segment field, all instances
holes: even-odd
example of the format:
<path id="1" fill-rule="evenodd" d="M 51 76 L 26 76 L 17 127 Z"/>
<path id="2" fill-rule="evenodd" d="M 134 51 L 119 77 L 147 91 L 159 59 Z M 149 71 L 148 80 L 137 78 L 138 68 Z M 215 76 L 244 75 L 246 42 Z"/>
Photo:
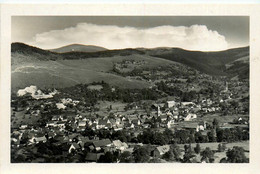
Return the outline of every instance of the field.
<path id="1" fill-rule="evenodd" d="M 232 128 L 237 126 L 240 127 L 247 127 L 247 125 L 239 124 L 230 124 L 233 120 L 238 118 L 241 117 L 243 118 L 248 117 L 250 116 L 246 115 L 231 115 L 223 116 L 217 113 L 215 114 L 208 114 L 202 117 L 199 117 L 190 121 L 185 121 L 178 123 L 177 123 L 176 127 L 182 128 L 183 127 L 195 127 L 196 129 L 197 124 L 202 121 L 206 121 L 208 123 L 212 123 L 214 119 L 217 119 L 220 125 L 224 125 L 223 126 Z"/>
<path id="2" fill-rule="evenodd" d="M 245 155 L 248 159 L 249 157 L 249 141 L 244 141 L 240 142 L 228 143 L 226 145 L 226 150 L 223 152 L 216 152 L 214 155 L 215 159 L 214 163 L 219 163 L 222 158 L 226 157 L 226 153 L 228 149 L 232 149 L 234 146 L 243 147 L 245 150 Z M 201 151 L 202 151 L 207 147 L 208 147 L 212 150 L 217 150 L 218 148 L 218 144 L 220 143 L 200 143 Z M 179 145 L 180 149 L 183 151 L 184 151 L 184 145 Z M 196 143 L 192 143 L 191 146 L 193 150 L 195 146 L 196 148 Z M 199 155 L 197 155 L 198 159 L 201 159 L 201 156 Z M 182 153 L 182 154 L 183 155 L 185 153 Z"/>

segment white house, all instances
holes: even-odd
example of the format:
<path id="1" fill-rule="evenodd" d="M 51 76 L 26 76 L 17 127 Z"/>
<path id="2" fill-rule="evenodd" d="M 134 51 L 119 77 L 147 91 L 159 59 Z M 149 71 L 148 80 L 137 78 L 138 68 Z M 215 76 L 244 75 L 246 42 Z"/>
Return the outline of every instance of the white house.
<path id="1" fill-rule="evenodd" d="M 170 128 L 172 128 L 174 124 L 174 120 L 169 120 L 167 123 L 167 127 Z"/>
<path id="2" fill-rule="evenodd" d="M 123 143 L 119 140 L 114 140 L 113 143 L 114 147 L 117 149 L 122 151 L 128 148 L 128 145 L 127 144 L 123 142 Z"/>
<path id="3" fill-rule="evenodd" d="M 184 119 L 184 121 L 189 121 L 198 117 L 197 116 L 196 114 L 189 113 Z"/>
<path id="4" fill-rule="evenodd" d="M 166 106 L 168 108 L 170 108 L 176 105 L 174 104 L 177 102 L 173 101 L 167 101 Z"/>
<path id="5" fill-rule="evenodd" d="M 59 109 L 65 109 L 67 107 L 62 103 L 56 103 L 56 107 Z"/>

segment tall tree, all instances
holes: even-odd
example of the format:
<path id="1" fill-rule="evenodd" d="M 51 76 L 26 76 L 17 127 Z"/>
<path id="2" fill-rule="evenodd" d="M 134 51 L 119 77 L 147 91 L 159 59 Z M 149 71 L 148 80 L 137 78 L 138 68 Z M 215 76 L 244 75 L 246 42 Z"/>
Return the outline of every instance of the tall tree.
<path id="1" fill-rule="evenodd" d="M 227 162 L 232 163 L 245 163 L 249 162 L 248 158 L 246 158 L 244 151 L 244 149 L 242 147 L 234 146 L 232 150 L 229 149 L 226 153 L 227 158 Z"/>
<path id="2" fill-rule="evenodd" d="M 148 162 L 149 158 L 150 158 L 149 153 L 149 151 L 144 147 L 139 147 L 135 149 L 134 150 L 133 154 L 135 162 L 139 163 L 143 163 Z"/>

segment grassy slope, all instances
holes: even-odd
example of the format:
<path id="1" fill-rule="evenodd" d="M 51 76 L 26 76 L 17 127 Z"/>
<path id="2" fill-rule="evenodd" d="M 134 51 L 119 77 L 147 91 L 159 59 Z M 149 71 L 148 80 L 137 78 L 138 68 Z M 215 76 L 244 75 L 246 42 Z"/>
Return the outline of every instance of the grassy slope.
<path id="1" fill-rule="evenodd" d="M 209 74 L 218 75 L 226 75 L 231 72 L 237 73 L 236 68 L 227 72 L 224 71 L 225 65 L 234 61 L 242 57 L 248 56 L 248 47 L 229 50 L 221 52 L 208 52 L 188 51 L 176 48 L 172 48 L 141 49 L 108 50 L 105 51 L 89 53 L 85 52 L 70 52 L 61 54 L 48 51 L 33 47 L 20 43 L 12 43 L 12 89 L 22 88 L 33 84 L 39 86 L 47 87 L 54 86 L 61 87 L 74 85 L 78 83 L 87 83 L 104 80 L 112 85 L 121 86 L 119 87 L 138 88 L 149 87 L 149 83 L 144 81 L 129 79 L 114 74 L 108 73 L 112 68 L 114 62 L 125 60 L 123 59 L 144 60 L 148 63 L 140 67 L 153 67 L 174 64 L 177 62 L 184 64 Z M 248 66 L 242 66 L 243 70 L 247 71 Z"/>
<path id="2" fill-rule="evenodd" d="M 113 62 L 123 61 L 124 59 L 129 60 L 144 60 L 148 63 L 143 66 L 146 67 L 155 67 L 159 64 L 164 65 L 174 64 L 174 62 L 144 55 L 133 55 L 129 56 L 121 56 L 101 58 L 94 58 L 74 60 L 67 60 L 45 61 L 33 61 L 30 59 L 29 63 L 27 61 L 12 65 L 12 89 L 16 89 L 23 88 L 29 85 L 33 84 L 39 86 L 50 87 L 54 86 L 59 87 L 71 86 L 80 83 L 89 83 L 95 81 L 100 81 L 104 80 L 112 85 L 119 86 L 125 88 L 138 88 L 149 87 L 150 84 L 148 82 L 144 81 L 129 79 L 123 77 L 115 74 L 110 73 L 113 67 Z"/>
<path id="3" fill-rule="evenodd" d="M 232 63 L 236 60 L 249 55 L 249 47 L 237 48 L 224 51 L 214 52 L 209 52 L 191 51 L 185 50 L 178 48 L 166 48 L 144 49 L 132 49 L 112 50 L 108 50 L 96 52 L 68 52 L 60 54 L 47 51 L 34 47 L 19 43 L 12 43 L 12 54 L 17 53 L 21 53 L 26 56 L 30 56 L 37 57 L 38 60 L 52 60 L 69 59 L 73 60 L 77 59 L 100 58 L 105 57 L 124 56 L 136 54 L 140 55 L 144 55 L 144 54 L 169 60 L 181 63 L 198 70 L 208 74 L 215 75 L 227 75 L 231 73 L 226 71 L 226 64 Z"/>

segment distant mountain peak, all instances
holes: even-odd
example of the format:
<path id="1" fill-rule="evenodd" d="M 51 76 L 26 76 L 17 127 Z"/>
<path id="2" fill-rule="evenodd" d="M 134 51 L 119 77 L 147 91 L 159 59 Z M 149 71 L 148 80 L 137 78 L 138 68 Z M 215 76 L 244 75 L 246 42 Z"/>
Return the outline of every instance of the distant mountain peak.
<path id="1" fill-rule="evenodd" d="M 53 49 L 49 49 L 49 51 L 55 52 L 57 53 L 74 52 L 96 52 L 108 50 L 106 48 L 93 45 L 89 45 L 77 44 L 71 44 L 69 45 L 68 45 L 61 47 Z"/>

